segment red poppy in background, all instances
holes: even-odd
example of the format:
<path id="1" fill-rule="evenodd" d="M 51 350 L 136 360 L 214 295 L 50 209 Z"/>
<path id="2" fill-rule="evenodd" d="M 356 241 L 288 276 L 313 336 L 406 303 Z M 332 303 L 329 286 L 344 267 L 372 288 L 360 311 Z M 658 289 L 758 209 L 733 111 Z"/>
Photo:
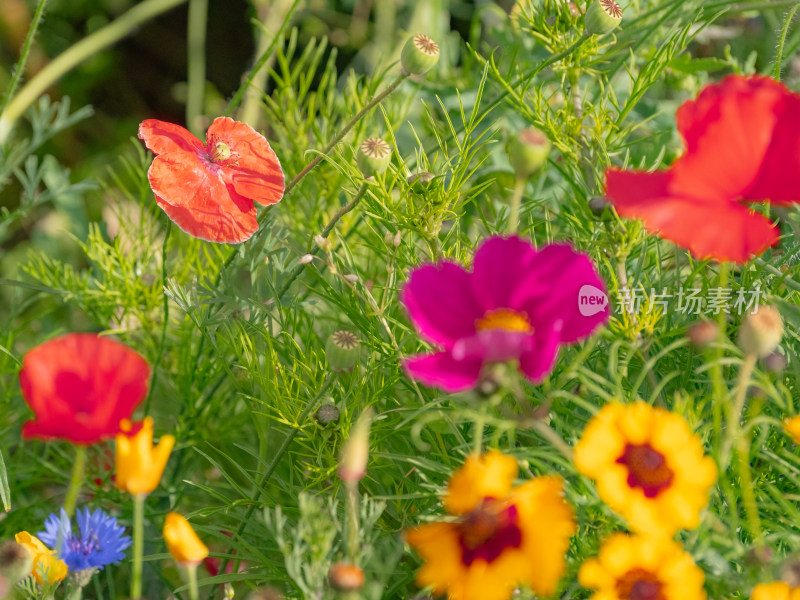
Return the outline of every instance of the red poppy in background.
<path id="1" fill-rule="evenodd" d="M 139 137 L 156 156 L 148 172 L 148 178 L 158 204 L 183 231 L 197 238 L 214 242 L 239 243 L 249 239 L 258 228 L 254 202 L 269 206 L 281 200 L 284 188 L 284 176 L 278 159 L 265 138 L 248 125 L 226 117 L 219 117 L 213 121 L 207 132 L 205 144 L 183 127 L 153 119 L 144 120 L 139 126 Z"/>
<path id="2" fill-rule="evenodd" d="M 746 203 L 767 201 L 782 205 L 800 202 L 800 95 L 792 92 L 780 83 L 763 76 L 746 77 L 733 75 L 716 84 L 707 86 L 694 101 L 685 102 L 676 113 L 677 127 L 685 143 L 685 152 L 668 170 L 652 173 L 611 169 L 607 171 L 606 193 L 620 215 L 629 218 L 641 219 L 648 230 L 689 250 L 698 258 L 743 263 L 778 243 L 778 229 L 769 219 L 748 207 Z"/>
<path id="3" fill-rule="evenodd" d="M 145 397 L 148 389 L 149 367 L 140 355 L 126 346 L 109 338 L 90 334 L 68 334 L 35 347 L 25 355 L 19 376 L 23 396 L 36 417 L 22 426 L 23 438 L 64 439 L 74 444 L 90 445 L 115 436 L 120 430 L 120 420 L 131 418 L 133 411 Z"/>

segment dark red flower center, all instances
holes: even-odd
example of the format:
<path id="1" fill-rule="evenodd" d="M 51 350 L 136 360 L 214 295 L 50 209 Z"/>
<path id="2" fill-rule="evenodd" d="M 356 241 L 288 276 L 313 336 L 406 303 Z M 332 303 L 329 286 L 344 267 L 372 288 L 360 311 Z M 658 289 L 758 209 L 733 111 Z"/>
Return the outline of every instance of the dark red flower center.
<path id="1" fill-rule="evenodd" d="M 464 515 L 458 525 L 459 540 L 462 550 L 462 563 L 467 566 L 471 565 L 473 561 L 481 559 L 489 563 L 497 559 L 506 549 L 520 547 L 522 540 L 522 533 L 517 523 L 518 519 L 518 513 L 515 505 L 509 505 L 487 497 L 481 504 L 468 514 Z"/>
<path id="2" fill-rule="evenodd" d="M 615 462 L 625 465 L 628 469 L 628 475 L 627 482 L 629 486 L 642 489 L 646 498 L 653 498 L 670 486 L 674 476 L 663 454 L 652 448 L 649 444 L 635 445 L 628 444 L 623 453 Z"/>
<path id="3" fill-rule="evenodd" d="M 664 596 L 662 592 L 662 584 L 654 574 L 644 569 L 637 568 L 629 571 L 618 581 L 616 588 L 617 594 L 620 600 L 664 600 Z"/>

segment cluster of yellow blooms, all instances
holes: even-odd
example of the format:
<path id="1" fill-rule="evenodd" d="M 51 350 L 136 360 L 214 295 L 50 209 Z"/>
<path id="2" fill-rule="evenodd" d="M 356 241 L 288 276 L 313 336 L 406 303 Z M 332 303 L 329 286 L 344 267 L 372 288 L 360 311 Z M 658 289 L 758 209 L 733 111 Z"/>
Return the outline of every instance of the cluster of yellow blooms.
<path id="1" fill-rule="evenodd" d="M 146 496 L 158 486 L 175 441 L 172 435 L 163 435 L 158 444 L 153 446 L 153 419 L 147 416 L 137 427 L 126 419 L 121 424 L 122 433 L 116 436 L 115 473 L 115 486 L 135 496 Z M 198 565 L 208 554 L 208 549 L 198 537 L 186 519 L 177 513 L 169 513 L 165 520 L 163 534 L 168 550 L 178 564 L 185 566 Z M 68 573 L 67 565 L 61 560 L 36 537 L 23 530 L 15 536 L 16 541 L 27 549 L 33 557 L 31 573 L 39 585 L 52 585 L 64 579 Z"/>
<path id="2" fill-rule="evenodd" d="M 678 531 L 697 527 L 718 474 L 714 461 L 704 453 L 702 442 L 680 415 L 640 402 L 625 404 L 611 402 L 589 421 L 574 451 L 577 471 L 594 481 L 600 498 L 627 522 L 630 533 L 614 533 L 604 541 L 596 557 L 585 561 L 579 571 L 579 581 L 585 588 L 596 590 L 591 600 L 705 600 L 704 575 L 691 556 L 673 538 Z M 518 468 L 516 459 L 493 450 L 481 456 L 471 455 L 449 481 L 443 507 L 454 519 L 422 525 L 406 533 L 407 542 L 420 553 L 425 563 L 417 575 L 417 583 L 453 600 L 508 600 L 518 586 L 526 586 L 542 597 L 554 593 L 566 567 L 566 552 L 575 529 L 573 512 L 562 496 L 562 482 L 556 477 L 538 477 L 514 488 Z M 753 589 L 751 600 L 800 600 L 800 590 L 783 583 L 760 584 Z"/>

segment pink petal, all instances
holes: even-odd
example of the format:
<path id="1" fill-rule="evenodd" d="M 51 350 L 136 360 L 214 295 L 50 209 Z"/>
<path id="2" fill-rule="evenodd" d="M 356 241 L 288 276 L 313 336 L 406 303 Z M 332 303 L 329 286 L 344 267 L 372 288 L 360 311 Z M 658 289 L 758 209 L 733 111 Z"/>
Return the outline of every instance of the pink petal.
<path id="1" fill-rule="evenodd" d="M 473 267 L 473 288 L 475 297 L 484 312 L 497 308 L 518 309 L 514 302 L 514 297 L 520 277 L 529 270 L 537 255 L 536 249 L 527 241 L 515 236 L 507 238 L 497 236 L 485 240 L 475 252 Z"/>
<path id="2" fill-rule="evenodd" d="M 449 393 L 460 392 L 474 388 L 478 381 L 481 373 L 482 362 L 479 358 L 474 358 L 457 361 L 446 351 L 432 354 L 414 356 L 405 360 L 404 365 L 407 375 L 429 386 L 435 386 Z"/>
<path id="3" fill-rule="evenodd" d="M 536 336 L 536 346 L 519 356 L 519 367 L 525 376 L 534 383 L 540 383 L 551 372 L 556 360 L 559 349 L 559 340 L 562 335 L 562 322 L 556 321 L 548 330 Z"/>

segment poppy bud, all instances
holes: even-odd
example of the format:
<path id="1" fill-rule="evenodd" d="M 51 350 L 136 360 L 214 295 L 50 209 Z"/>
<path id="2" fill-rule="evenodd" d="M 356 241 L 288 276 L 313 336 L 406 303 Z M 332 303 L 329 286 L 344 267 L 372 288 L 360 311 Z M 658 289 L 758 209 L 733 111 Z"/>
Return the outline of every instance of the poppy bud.
<path id="1" fill-rule="evenodd" d="M 719 327 L 715 322 L 707 320 L 700 320 L 691 325 L 687 332 L 687 336 L 694 347 L 698 349 L 704 349 L 717 340 L 719 336 Z"/>
<path id="2" fill-rule="evenodd" d="M 33 567 L 33 555 L 25 546 L 12 540 L 4 541 L 0 547 L 0 576 L 12 584 L 16 583 L 31 574 Z"/>
<path id="3" fill-rule="evenodd" d="M 178 564 L 184 566 L 198 565 L 208 556 L 209 550 L 197 535 L 188 521 L 178 513 L 170 512 L 166 517 L 163 529 L 163 535 L 168 550 Z"/>
<path id="4" fill-rule="evenodd" d="M 616 29 L 622 20 L 623 12 L 620 6 L 613 0 L 594 0 L 585 12 L 584 19 L 584 25 L 586 33 L 597 35 L 604 35 Z"/>
<path id="5" fill-rule="evenodd" d="M 570 1 L 568 4 L 568 9 L 571 17 L 576 18 L 580 17 L 583 13 L 582 9 L 575 4 L 575 3 Z"/>
<path id="6" fill-rule="evenodd" d="M 780 373 L 784 371 L 787 365 L 787 360 L 785 356 L 777 352 L 772 352 L 764 358 L 764 365 L 766 369 L 774 373 Z"/>
<path id="7" fill-rule="evenodd" d="M 781 567 L 781 580 L 789 584 L 790 588 L 796 588 L 800 587 L 800 559 L 797 557 L 791 557 L 785 561 Z"/>
<path id="8" fill-rule="evenodd" d="M 528 178 L 537 171 L 546 163 L 551 147 L 551 143 L 544 133 L 534 127 L 530 127 L 521 131 L 515 136 L 509 139 L 506 148 L 510 164 L 518 178 Z"/>
<path id="9" fill-rule="evenodd" d="M 746 317 L 739 330 L 738 339 L 740 348 L 747 354 L 754 354 L 760 357 L 765 357 L 776 349 L 783 336 L 783 323 L 779 312 L 771 306 L 764 306 Z"/>
<path id="10" fill-rule="evenodd" d="M 324 252 L 329 252 L 331 248 L 331 243 L 329 239 L 320 235 L 316 235 L 314 238 L 314 243 Z"/>
<path id="11" fill-rule="evenodd" d="M 604 221 L 611 219 L 612 215 L 610 208 L 612 205 L 605 196 L 595 196 L 590 199 L 588 203 L 590 209 L 593 215 Z"/>
<path id="12" fill-rule="evenodd" d="M 340 562 L 332 565 L 329 570 L 328 577 L 331 586 L 338 591 L 354 591 L 359 589 L 363 586 L 365 579 L 363 570 L 356 566 L 348 563 Z"/>
<path id="13" fill-rule="evenodd" d="M 391 157 L 391 146 L 384 140 L 376 137 L 366 139 L 360 146 L 357 155 L 357 164 L 362 173 L 366 178 L 384 172 L 390 163 Z"/>
<path id="14" fill-rule="evenodd" d="M 437 64 L 439 56 L 439 46 L 429 37 L 423 34 L 416 34 L 406 42 L 401 53 L 401 65 L 404 73 L 410 75 L 423 75 Z"/>
<path id="15" fill-rule="evenodd" d="M 315 419 L 321 426 L 325 426 L 329 424 L 338 422 L 340 414 L 340 412 L 336 406 L 330 402 L 326 402 L 319 407 L 315 414 Z"/>
<path id="16" fill-rule="evenodd" d="M 326 355 L 330 368 L 335 371 L 350 371 L 358 359 L 360 352 L 360 342 L 358 338 L 354 333 L 344 330 L 334 331 L 328 339 L 326 346 Z"/>
<path id="17" fill-rule="evenodd" d="M 339 476 L 345 483 L 356 484 L 365 475 L 369 450 L 369 435 L 373 411 L 369 407 L 361 415 L 350 433 L 350 437 L 343 447 L 339 469 Z"/>
<path id="18" fill-rule="evenodd" d="M 407 182 L 414 193 L 420 194 L 426 191 L 431 185 L 431 183 L 434 179 L 435 175 L 430 172 L 419 172 L 411 175 L 407 178 Z"/>

